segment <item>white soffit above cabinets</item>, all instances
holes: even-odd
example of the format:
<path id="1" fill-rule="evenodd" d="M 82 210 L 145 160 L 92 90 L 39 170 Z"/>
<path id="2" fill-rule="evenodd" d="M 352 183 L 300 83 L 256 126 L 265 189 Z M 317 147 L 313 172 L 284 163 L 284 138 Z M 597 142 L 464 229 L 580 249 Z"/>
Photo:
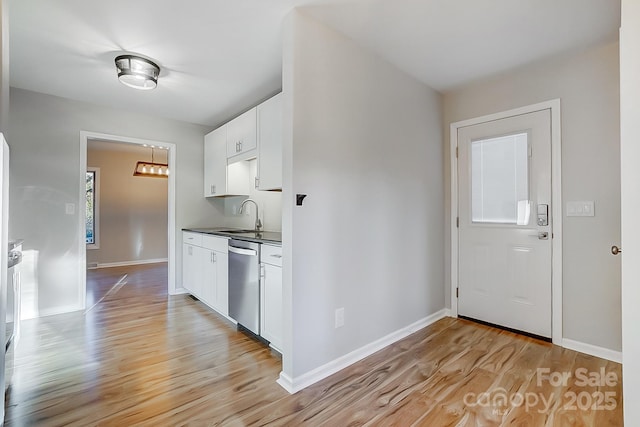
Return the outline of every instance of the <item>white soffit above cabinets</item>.
<path id="1" fill-rule="evenodd" d="M 187 0 L 180 2 L 169 0 L 55 0 L 9 0 L 11 86 L 102 105 L 190 122 L 215 126 L 273 94 L 281 88 L 282 34 L 284 18 L 292 8 L 297 7 L 377 53 L 426 84 L 441 91 L 545 57 L 616 39 L 620 20 L 620 0 L 300 0 Z M 118 82 L 113 63 L 115 56 L 124 52 L 138 53 L 156 60 L 162 69 L 157 89 L 143 93 L 130 90 Z"/>

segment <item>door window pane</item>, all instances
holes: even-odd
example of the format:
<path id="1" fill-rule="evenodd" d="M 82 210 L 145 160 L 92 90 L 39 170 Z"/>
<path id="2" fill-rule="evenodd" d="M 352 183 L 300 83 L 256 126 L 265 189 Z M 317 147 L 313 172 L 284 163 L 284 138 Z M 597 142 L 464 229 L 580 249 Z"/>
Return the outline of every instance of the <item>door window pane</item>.
<path id="1" fill-rule="evenodd" d="M 527 201 L 529 197 L 528 168 L 528 133 L 519 133 L 511 135 L 473 141 L 471 143 L 471 188 L 472 222 L 479 223 L 497 223 L 516 224 L 518 220 L 518 201 Z M 520 202 L 520 206 L 526 205 Z"/>

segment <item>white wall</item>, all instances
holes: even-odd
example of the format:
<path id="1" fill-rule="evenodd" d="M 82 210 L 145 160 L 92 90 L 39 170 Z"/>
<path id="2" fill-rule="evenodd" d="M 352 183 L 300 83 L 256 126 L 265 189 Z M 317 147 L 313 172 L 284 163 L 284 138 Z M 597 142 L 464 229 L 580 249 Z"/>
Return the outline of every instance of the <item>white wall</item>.
<path id="1" fill-rule="evenodd" d="M 9 64 L 9 25 L 8 2 L 5 0 L 0 0 L 0 132 L 7 132 L 10 93 L 9 84 L 10 77 Z"/>
<path id="2" fill-rule="evenodd" d="M 293 311 L 285 314 L 284 373 L 293 379 L 424 318 L 444 308 L 443 259 L 443 192 L 441 96 L 350 40 L 295 10 L 290 16 L 285 39 L 283 82 L 285 116 L 283 209 L 284 281 L 285 304 Z M 341 307 L 345 308 L 345 326 L 334 329 L 334 310 Z M 295 192 L 308 194 L 302 207 L 293 205 Z"/>
<path id="3" fill-rule="evenodd" d="M 43 315 L 80 308 L 79 273 L 81 255 L 78 248 L 79 231 L 78 218 L 80 175 L 80 130 L 167 142 L 176 144 L 176 242 L 181 242 L 181 227 L 206 226 L 223 221 L 221 212 L 202 195 L 203 169 L 203 136 L 209 129 L 196 125 L 117 110 L 18 89 L 11 88 L 9 141 L 11 146 L 11 189 L 10 238 L 25 238 L 24 249 L 36 253 L 37 265 L 33 266 L 35 275 L 35 286 L 39 296 L 39 313 Z M 181 248 L 178 243 L 176 250 L 176 285 L 181 287 Z M 73 215 L 65 215 L 65 203 L 73 203 L 77 207 Z"/>
<path id="4" fill-rule="evenodd" d="M 640 25 L 640 3 L 634 0 L 622 0 L 622 23 L 620 35 L 620 51 L 621 133 L 622 201 L 622 246 L 623 250 L 622 273 L 623 376 L 624 414 L 625 425 L 637 425 L 640 419 L 640 378 L 640 310 L 637 305 L 640 300 L 640 238 L 640 223 L 637 216 L 640 211 L 640 169 L 637 164 L 640 157 L 640 145 L 637 138 L 640 133 L 640 56 Z"/>
<path id="5" fill-rule="evenodd" d="M 167 236 L 168 216 L 168 181 L 164 178 L 134 176 L 133 172 L 138 161 L 151 161 L 151 149 L 140 146 L 138 149 L 127 147 L 127 151 L 116 149 L 123 144 L 107 143 L 113 147 L 106 149 L 95 148 L 95 144 L 89 141 L 87 152 L 87 166 L 100 168 L 99 182 L 99 249 L 87 249 L 87 264 L 95 263 L 99 264 L 136 262 L 140 261 L 164 259 L 168 258 L 168 240 Z M 166 150 L 156 150 L 155 162 L 165 163 L 167 154 Z M 104 147 L 104 143 L 100 143 L 99 147 Z"/>
<path id="6" fill-rule="evenodd" d="M 448 131 L 450 123 L 557 98 L 561 98 L 562 132 L 562 193 L 564 206 L 568 201 L 595 200 L 595 217 L 563 217 L 563 337 L 616 351 L 621 351 L 620 257 L 611 256 L 610 246 L 620 244 L 620 206 L 619 85 L 618 44 L 614 43 L 597 47 L 587 51 L 539 62 L 517 70 L 472 84 L 445 94 L 444 105 L 445 145 L 449 140 Z M 449 151 L 445 150 L 446 180 L 446 213 L 445 218 L 449 219 Z M 449 234 L 447 230 L 446 251 L 449 255 Z M 447 284 L 450 261 L 447 255 Z"/>
<path id="7" fill-rule="evenodd" d="M 9 19 L 7 11 L 7 1 L 0 0 L 0 131 L 7 137 L 8 122 L 9 90 Z M 6 319 L 6 291 L 0 294 L 0 319 Z M 0 369 L 0 397 L 4 397 L 5 383 L 5 369 Z M 0 358 L 0 367 L 5 366 L 5 353 L 1 351 Z M 5 342 L 5 329 L 3 326 L 0 332 L 0 342 Z M 7 220 L 6 215 L 0 215 L 0 225 L 7 224 Z M 4 405 L 0 410 L 0 419 L 4 420 Z M 0 262 L 3 262 L 6 257 L 0 255 Z M 0 267 L 0 271 L 6 272 L 6 269 Z M 1 233 L 0 235 L 5 235 L 6 229 Z M 2 283 L 6 283 L 5 279 Z"/>

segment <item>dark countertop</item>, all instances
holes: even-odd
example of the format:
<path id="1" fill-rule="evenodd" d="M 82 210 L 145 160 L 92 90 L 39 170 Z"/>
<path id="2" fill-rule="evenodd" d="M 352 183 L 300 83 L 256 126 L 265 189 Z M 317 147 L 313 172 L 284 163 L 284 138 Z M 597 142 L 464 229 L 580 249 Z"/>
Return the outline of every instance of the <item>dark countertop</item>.
<path id="1" fill-rule="evenodd" d="M 14 240 L 10 240 L 9 243 L 8 250 L 11 251 L 15 249 L 17 247 L 23 244 L 24 240 L 22 239 L 18 239 Z"/>
<path id="2" fill-rule="evenodd" d="M 22 258 L 23 256 L 21 251 L 16 251 L 16 249 L 22 245 L 24 241 L 23 239 L 19 239 L 15 240 L 10 240 L 8 246 L 8 267 L 9 269 L 22 262 Z M 9 337 L 9 335 L 6 336 Z"/>
<path id="3" fill-rule="evenodd" d="M 269 231 L 255 232 L 247 230 L 238 230 L 228 227 L 217 227 L 213 228 L 183 228 L 184 231 L 215 235 L 241 240 L 259 243 L 263 243 L 281 245 L 282 238 L 280 232 L 273 232 Z"/>

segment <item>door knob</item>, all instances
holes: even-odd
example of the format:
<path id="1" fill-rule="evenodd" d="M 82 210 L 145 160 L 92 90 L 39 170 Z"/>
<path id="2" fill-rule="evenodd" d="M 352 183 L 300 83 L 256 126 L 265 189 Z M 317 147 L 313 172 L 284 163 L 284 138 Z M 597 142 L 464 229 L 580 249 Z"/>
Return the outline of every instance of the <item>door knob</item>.
<path id="1" fill-rule="evenodd" d="M 611 247 L 611 252 L 613 255 L 617 255 L 622 252 L 622 249 L 615 245 Z"/>

